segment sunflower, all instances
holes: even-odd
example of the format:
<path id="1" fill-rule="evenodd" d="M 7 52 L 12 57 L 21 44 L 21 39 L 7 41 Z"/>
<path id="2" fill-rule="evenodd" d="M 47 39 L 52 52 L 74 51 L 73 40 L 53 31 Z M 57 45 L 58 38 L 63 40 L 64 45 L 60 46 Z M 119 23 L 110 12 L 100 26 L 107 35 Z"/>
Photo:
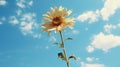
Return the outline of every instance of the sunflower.
<path id="1" fill-rule="evenodd" d="M 72 10 L 68 10 L 64 8 L 61 6 L 58 8 L 57 7 L 51 8 L 51 11 L 46 13 L 47 14 L 42 15 L 44 16 L 44 18 L 42 18 L 48 22 L 44 22 L 42 25 L 43 29 L 44 27 L 43 32 L 49 31 L 48 32 L 55 30 L 53 31 L 58 32 L 59 32 L 63 30 L 68 27 L 71 28 L 72 28 L 74 24 L 73 21 L 74 23 L 74 18 L 67 18 L 67 16 L 69 16 L 72 12 Z"/>

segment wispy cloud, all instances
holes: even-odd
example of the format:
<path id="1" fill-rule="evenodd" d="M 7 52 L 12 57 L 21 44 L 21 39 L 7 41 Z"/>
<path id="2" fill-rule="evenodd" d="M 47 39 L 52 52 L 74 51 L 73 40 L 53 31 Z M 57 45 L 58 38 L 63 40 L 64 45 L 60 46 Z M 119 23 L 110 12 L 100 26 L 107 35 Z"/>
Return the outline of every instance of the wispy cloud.
<path id="1" fill-rule="evenodd" d="M 31 1 L 28 3 L 31 7 L 33 5 L 33 1 Z"/>
<path id="2" fill-rule="evenodd" d="M 111 16 L 115 14 L 116 10 L 120 8 L 120 3 L 119 5 L 120 1 L 120 0 L 105 0 L 105 2 L 103 8 L 99 9 L 97 9 L 94 11 L 88 11 L 78 16 L 77 20 L 83 22 L 87 20 L 92 23 L 93 22 L 99 21 L 98 20 L 100 16 L 103 20 L 108 21 L 110 17 Z"/>
<path id="3" fill-rule="evenodd" d="M 37 22 L 35 18 L 36 18 L 36 14 L 35 13 L 28 12 L 28 13 L 21 13 L 20 15 L 16 15 L 16 16 L 10 16 L 10 18 L 9 18 L 10 20 L 9 20 L 9 23 L 13 24 L 13 25 L 17 25 L 19 29 L 19 27 L 23 35 L 31 35 L 32 37 L 34 37 L 34 38 L 40 38 L 41 37 L 41 34 L 35 31 L 38 31 L 39 30 L 39 24 L 35 22 Z M 19 12 L 19 11 L 18 11 Z M 18 14 L 19 14 L 19 13 Z"/>
<path id="4" fill-rule="evenodd" d="M 6 19 L 5 17 L 1 17 L 0 20 L 0 25 L 2 25 Z"/>
<path id="5" fill-rule="evenodd" d="M 49 39 L 50 42 L 56 42 L 57 40 L 55 36 L 51 36 Z"/>
<path id="6" fill-rule="evenodd" d="M 108 24 L 104 25 L 104 29 L 106 33 L 111 33 L 112 31 L 120 28 L 120 23 L 119 23 L 115 25 L 111 24 Z"/>
<path id="7" fill-rule="evenodd" d="M 97 63 L 91 64 L 83 62 L 81 62 L 81 67 L 105 67 L 105 65 L 103 64 L 99 64 Z"/>
<path id="8" fill-rule="evenodd" d="M 0 20 L 0 25 L 2 25 L 3 24 Z"/>
<path id="9" fill-rule="evenodd" d="M 32 27 L 34 26 L 34 22 L 27 22 L 29 23 L 25 22 L 21 22 L 20 28 L 23 34 L 26 35 L 28 33 L 32 33 L 32 29 L 34 29 Z"/>
<path id="10" fill-rule="evenodd" d="M 30 8 L 29 7 L 33 5 L 33 0 L 16 0 L 16 5 L 18 6 L 18 10 L 15 11 L 15 14 L 9 17 L 9 23 L 15 25 L 19 28 L 23 35 L 26 35 L 24 36 L 28 35 L 32 36 L 34 38 L 40 38 L 41 36 L 40 32 L 37 32 L 40 30 L 39 25 L 37 22 L 36 17 L 36 13 L 32 12 L 29 12 L 25 10 Z M 25 8 L 27 9 L 24 9 Z"/>
<path id="11" fill-rule="evenodd" d="M 33 1 L 32 0 L 28 1 L 24 0 L 17 0 L 16 3 L 17 1 L 16 5 L 21 8 L 24 8 L 29 7 L 33 5 Z"/>
<path id="12" fill-rule="evenodd" d="M 41 34 L 36 33 L 35 30 L 37 30 L 39 26 L 39 24 L 37 24 L 35 19 L 33 19 L 37 16 L 36 15 L 35 13 L 25 13 L 25 15 L 24 13 L 20 19 L 21 23 L 20 24 L 20 29 L 24 35 L 28 35 L 29 34 L 33 36 L 35 38 L 40 38 L 41 36 Z"/>
<path id="13" fill-rule="evenodd" d="M 17 18 L 15 17 L 17 16 L 10 16 L 10 23 L 14 25 L 19 24 L 19 22 Z"/>
<path id="14" fill-rule="evenodd" d="M 0 0 L 0 5 L 6 5 L 7 3 L 7 1 L 5 0 Z"/>
<path id="15" fill-rule="evenodd" d="M 98 60 L 100 59 L 98 58 L 92 57 L 88 57 L 86 58 L 87 62 L 99 61 Z"/>
<path id="16" fill-rule="evenodd" d="M 86 47 L 86 50 L 90 53 L 91 53 L 95 50 L 93 46 L 90 45 Z"/>
<path id="17" fill-rule="evenodd" d="M 26 1 L 22 0 L 17 0 L 17 3 L 16 3 L 18 7 L 23 8 L 25 8 L 26 7 L 24 3 Z"/>
<path id="18" fill-rule="evenodd" d="M 72 29 L 72 33 L 77 35 L 78 33 L 79 35 L 79 31 L 74 29 L 73 31 Z"/>
<path id="19" fill-rule="evenodd" d="M 112 48 L 114 48 L 120 46 L 120 36 L 116 36 L 112 34 L 108 34 L 108 35 L 101 32 L 100 33 L 94 36 L 92 42 L 90 43 L 92 44 L 87 47 L 91 46 L 90 49 L 92 49 L 91 53 L 92 52 L 93 52 L 95 48 L 98 49 L 100 49 L 106 52 L 107 52 Z M 88 53 L 89 51 L 89 50 L 88 48 Z"/>
<path id="20" fill-rule="evenodd" d="M 87 57 L 86 60 L 86 62 L 82 61 L 80 62 L 81 66 L 82 67 L 106 67 L 104 64 L 96 63 L 96 61 L 99 61 L 99 58 L 91 57 Z"/>
<path id="21" fill-rule="evenodd" d="M 22 14 L 22 10 L 18 9 L 16 12 L 17 16 L 20 16 Z"/>

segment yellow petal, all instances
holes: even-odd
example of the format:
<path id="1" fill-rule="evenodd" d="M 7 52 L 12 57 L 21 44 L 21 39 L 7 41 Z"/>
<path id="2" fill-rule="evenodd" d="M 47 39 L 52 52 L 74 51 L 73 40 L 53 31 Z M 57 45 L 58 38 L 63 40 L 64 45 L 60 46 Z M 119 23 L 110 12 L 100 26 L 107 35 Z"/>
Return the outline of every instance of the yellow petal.
<path id="1" fill-rule="evenodd" d="M 43 32 L 48 31 L 55 30 L 56 27 L 50 22 L 46 22 L 42 24 L 43 29 L 44 27 Z"/>
<path id="2" fill-rule="evenodd" d="M 59 11 L 63 11 L 64 8 L 61 6 L 59 7 Z"/>
<path id="3" fill-rule="evenodd" d="M 48 17 L 44 17 L 43 19 L 45 20 L 52 21 L 52 18 Z"/>
<path id="4" fill-rule="evenodd" d="M 42 16 L 46 17 L 53 18 L 50 12 L 47 12 L 47 13 Z"/>
<path id="5" fill-rule="evenodd" d="M 65 22 L 74 22 L 75 18 L 67 18 L 66 17 Z"/>
<path id="6" fill-rule="evenodd" d="M 54 12 L 54 8 L 50 7 L 52 8 L 50 8 L 51 12 Z"/>
<path id="7" fill-rule="evenodd" d="M 63 16 L 64 17 L 68 16 L 67 10 L 64 8 L 62 13 L 64 14 L 62 14 Z"/>
<path id="8" fill-rule="evenodd" d="M 58 11 L 59 13 L 59 9 L 57 7 L 53 8 L 55 9 L 55 13 L 54 17 L 58 17 L 59 15 Z"/>
<path id="9" fill-rule="evenodd" d="M 72 12 L 72 10 L 68 10 L 70 11 L 67 11 L 68 17 Z"/>
<path id="10" fill-rule="evenodd" d="M 44 27 L 52 26 L 52 23 L 50 22 L 45 22 L 41 25 Z"/>

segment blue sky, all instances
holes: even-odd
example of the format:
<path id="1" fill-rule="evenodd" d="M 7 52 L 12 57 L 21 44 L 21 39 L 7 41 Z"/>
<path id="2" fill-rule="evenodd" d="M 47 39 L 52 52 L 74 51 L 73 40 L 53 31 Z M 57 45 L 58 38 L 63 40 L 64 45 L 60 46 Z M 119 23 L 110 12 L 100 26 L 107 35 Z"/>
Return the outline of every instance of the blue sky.
<path id="1" fill-rule="evenodd" d="M 73 30 L 67 29 L 63 32 L 63 34 L 64 38 L 71 37 L 74 39 L 71 41 L 65 41 L 66 50 L 68 55 L 74 54 L 75 55 L 77 59 L 76 61 L 72 59 L 71 58 L 70 63 L 71 67 L 118 67 L 120 66 L 119 61 L 120 63 L 120 52 L 119 54 L 120 48 L 120 18 L 120 0 L 42 0 L 0 0 L 0 67 L 52 67 L 66 67 L 66 64 L 62 60 L 57 57 L 57 53 L 63 51 L 57 46 L 52 44 L 55 43 L 53 42 L 60 41 L 60 38 L 58 33 L 56 34 L 52 31 L 51 36 L 47 36 L 47 32 L 41 32 L 42 28 L 39 26 L 44 22 L 43 18 L 43 14 L 44 14 L 50 10 L 50 7 L 61 6 L 67 8 L 68 10 L 72 8 L 73 12 L 70 16 L 75 18 L 75 25 Z"/>

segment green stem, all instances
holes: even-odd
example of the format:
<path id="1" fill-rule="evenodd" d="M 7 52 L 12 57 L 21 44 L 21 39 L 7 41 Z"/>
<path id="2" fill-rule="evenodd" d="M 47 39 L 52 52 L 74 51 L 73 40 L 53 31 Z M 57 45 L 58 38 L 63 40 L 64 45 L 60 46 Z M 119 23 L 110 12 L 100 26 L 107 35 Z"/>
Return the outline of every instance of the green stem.
<path id="1" fill-rule="evenodd" d="M 70 67 L 69 61 L 67 57 L 66 50 L 64 44 L 63 35 L 62 37 L 62 32 L 60 30 L 60 35 L 62 43 L 61 46 L 63 50 L 66 61 L 67 67 Z"/>

